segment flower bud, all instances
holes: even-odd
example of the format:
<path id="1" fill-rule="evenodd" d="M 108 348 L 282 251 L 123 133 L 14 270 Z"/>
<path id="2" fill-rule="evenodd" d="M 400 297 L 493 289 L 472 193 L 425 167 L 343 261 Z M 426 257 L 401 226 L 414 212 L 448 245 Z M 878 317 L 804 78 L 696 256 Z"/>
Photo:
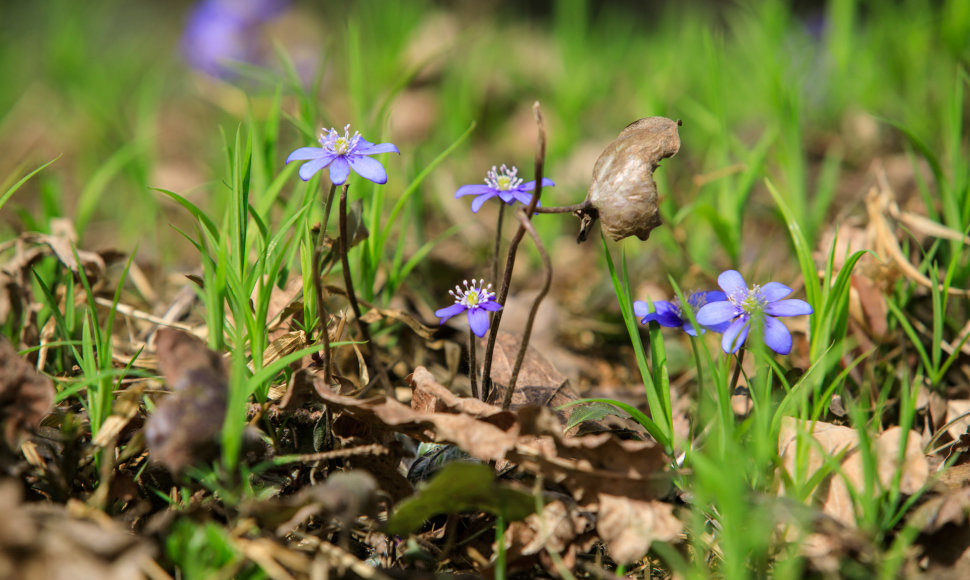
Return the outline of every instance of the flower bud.
<path id="1" fill-rule="evenodd" d="M 651 230 L 661 224 L 658 205 L 658 196 L 653 174 L 661 159 L 673 156 L 680 148 L 678 129 L 680 122 L 663 117 L 648 117 L 630 124 L 608 145 L 595 163 L 587 199 L 596 211 L 606 233 L 616 242 L 633 234 L 641 240 L 647 240 Z"/>

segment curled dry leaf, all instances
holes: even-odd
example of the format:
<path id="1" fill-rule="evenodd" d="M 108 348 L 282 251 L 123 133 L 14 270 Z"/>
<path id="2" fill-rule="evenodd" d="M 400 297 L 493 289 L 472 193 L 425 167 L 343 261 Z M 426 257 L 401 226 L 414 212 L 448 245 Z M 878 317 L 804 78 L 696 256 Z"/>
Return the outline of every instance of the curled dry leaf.
<path id="1" fill-rule="evenodd" d="M 566 570 L 574 569 L 577 551 L 587 551 L 596 538 L 593 533 L 595 519 L 592 513 L 579 510 L 576 505 L 566 500 L 556 500 L 545 504 L 541 514 L 535 513 L 531 514 L 523 521 L 510 523 L 506 535 L 507 560 L 510 572 L 524 572 L 531 569 L 537 559 L 550 574 L 556 575 L 556 566 L 548 554 L 551 552 L 559 555 Z"/>
<path id="2" fill-rule="evenodd" d="M 594 165 L 592 179 L 587 198 L 597 212 L 605 232 L 615 241 L 634 235 L 643 241 L 648 238 L 650 231 L 662 224 L 659 214 L 657 189 L 653 174 L 661 160 L 672 156 L 680 150 L 680 140 L 678 130 L 679 122 L 662 117 L 648 117 L 630 124 L 607 146 Z"/>
<path id="3" fill-rule="evenodd" d="M 331 474 L 325 482 L 305 488 L 294 495 L 258 501 L 242 506 L 243 513 L 258 520 L 261 525 L 275 529 L 277 535 L 283 536 L 290 533 L 310 517 L 326 517 L 337 521 L 342 527 L 347 528 L 360 516 L 376 517 L 378 512 L 379 493 L 378 483 L 371 474 L 361 470 L 355 470 Z"/>
<path id="4" fill-rule="evenodd" d="M 568 381 L 543 354 L 531 346 L 527 347 L 517 380 L 517 384 L 510 407 L 513 410 L 529 405 L 552 408 L 564 426 L 568 424 L 575 407 L 571 406 L 560 410 L 561 406 L 577 400 L 578 396 L 569 386 Z M 491 376 L 493 387 L 488 396 L 488 403 L 501 406 L 505 395 L 505 390 L 511 379 L 512 369 L 520 347 L 520 338 L 513 334 L 499 331 L 496 339 Z"/>
<path id="5" fill-rule="evenodd" d="M 330 408 L 369 426 L 403 433 L 421 441 L 454 444 L 481 461 L 513 461 L 522 468 L 565 486 L 582 503 L 595 503 L 597 494 L 602 492 L 644 500 L 655 499 L 667 491 L 669 483 L 665 470 L 667 461 L 661 447 L 652 441 L 623 441 L 609 433 L 569 438 L 562 436 L 562 426 L 549 409 L 526 406 L 514 413 L 501 410 L 471 398 L 456 397 L 434 381 L 425 369 L 418 367 L 412 377 L 415 394 L 413 401 L 423 409 L 436 409 L 437 412 L 418 411 L 385 397 L 360 400 L 342 396 L 324 389 L 317 389 Z"/>
<path id="6" fill-rule="evenodd" d="M 22 503 L 20 484 L 4 480 L 0 485 L 0 513 L 4 514 L 0 521 L 0 578 L 96 578 L 110 580 L 137 579 L 146 577 L 142 572 L 151 562 L 152 548 L 144 541 L 120 528 L 102 512 L 90 509 L 75 500 L 71 500 L 66 507 L 54 504 L 26 505 Z"/>
<path id="7" fill-rule="evenodd" d="M 214 457 L 218 450 L 217 437 L 221 430 L 226 409 L 228 393 L 228 382 L 221 356 L 207 348 L 203 341 L 192 335 L 169 328 L 161 328 L 157 336 L 157 355 L 159 370 L 174 394 L 162 400 L 146 422 L 146 439 L 153 458 L 176 473 L 190 464 L 206 461 Z"/>
<path id="8" fill-rule="evenodd" d="M 959 440 L 970 428 L 970 400 L 948 400 L 946 404 L 946 417 L 947 433 L 955 440 Z"/>
<path id="9" fill-rule="evenodd" d="M 599 499 L 599 512 L 596 528 L 599 535 L 607 545 L 610 554 L 615 561 L 624 564 L 634 563 L 645 555 L 654 541 L 671 542 L 679 538 L 683 529 L 683 523 L 673 515 L 673 505 L 658 501 L 643 501 L 601 493 Z"/>
<path id="10" fill-rule="evenodd" d="M 827 458 L 842 455 L 838 473 L 830 473 L 823 479 L 828 485 L 820 485 L 815 493 L 820 496 L 823 512 L 848 526 L 855 526 L 855 510 L 850 487 L 857 491 L 864 489 L 866 478 L 863 458 L 859 450 L 859 434 L 855 429 L 818 422 L 814 423 L 785 417 L 782 421 L 778 447 L 783 469 L 796 481 L 806 481 L 823 467 Z M 872 444 L 872 452 L 875 456 L 877 481 L 883 492 L 895 484 L 903 494 L 914 494 L 928 481 L 929 467 L 920 445 L 920 435 L 914 431 L 905 432 L 897 426 L 884 431 Z M 900 451 L 905 437 L 905 449 L 900 462 Z M 810 435 L 811 440 L 806 441 L 800 433 Z"/>
<path id="11" fill-rule="evenodd" d="M 25 360 L 18 355 L 9 341 L 0 335 L 0 423 L 6 443 L 12 448 L 16 448 L 22 436 L 39 425 L 42 419 L 49 413 L 54 400 L 55 392 L 51 380 L 38 372 Z"/>

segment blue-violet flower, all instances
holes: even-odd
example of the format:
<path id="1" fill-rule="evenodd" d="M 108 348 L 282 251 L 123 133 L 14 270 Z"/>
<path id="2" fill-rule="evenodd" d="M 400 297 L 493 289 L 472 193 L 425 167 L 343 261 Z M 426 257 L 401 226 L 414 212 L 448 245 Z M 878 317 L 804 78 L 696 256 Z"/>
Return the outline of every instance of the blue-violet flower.
<path id="1" fill-rule="evenodd" d="M 382 184 L 387 183 L 387 174 L 382 163 L 367 156 L 381 153 L 400 152 L 396 146 L 390 143 L 374 144 L 362 138 L 359 132 L 349 135 L 349 124 L 344 127 L 344 135 L 340 136 L 335 129 L 321 132 L 319 139 L 321 147 L 302 147 L 292 152 L 287 159 L 286 163 L 298 160 L 310 161 L 300 168 L 299 173 L 301 179 L 307 181 L 317 172 L 329 166 L 330 181 L 335 185 L 345 184 L 352 168 L 359 175 L 375 183 Z"/>
<path id="2" fill-rule="evenodd" d="M 750 331 L 752 320 L 762 326 L 764 343 L 778 354 L 788 354 L 792 347 L 792 337 L 786 326 L 774 317 L 780 317 L 813 314 L 813 309 L 807 302 L 797 299 L 782 299 L 794 291 L 787 286 L 777 282 L 771 282 L 762 286 L 755 285 L 748 288 L 742 275 L 733 269 L 719 274 L 718 284 L 725 293 L 728 300 L 706 304 L 698 311 L 696 318 L 698 323 L 709 327 L 730 322 L 722 337 L 722 349 L 728 353 L 735 353 L 745 341 Z"/>
<path id="3" fill-rule="evenodd" d="M 518 170 L 514 165 L 510 170 L 504 163 L 498 170 L 494 165 L 485 178 L 485 185 L 477 184 L 463 186 L 458 189 L 454 198 L 458 198 L 467 195 L 477 195 L 471 205 L 473 213 L 477 212 L 487 200 L 497 196 L 503 201 L 510 205 L 517 201 L 526 204 L 530 204 L 536 181 L 525 182 L 516 175 Z M 542 186 L 547 187 L 556 185 L 551 179 L 543 178 Z"/>
<path id="4" fill-rule="evenodd" d="M 477 280 L 473 279 L 470 284 L 468 280 L 464 280 L 464 289 L 458 286 L 449 292 L 455 300 L 455 304 L 436 311 L 435 316 L 441 318 L 440 324 L 444 324 L 448 319 L 463 312 L 467 312 L 468 321 L 472 331 L 477 337 L 483 337 L 488 329 L 490 321 L 487 311 L 498 311 L 503 307 L 494 301 L 495 295 L 491 290 L 492 284 L 485 285 L 483 280 Z"/>
<path id="5" fill-rule="evenodd" d="M 288 6 L 288 0 L 203 0 L 195 4 L 181 39 L 181 49 L 188 63 L 195 68 L 213 76 L 230 80 L 238 76 L 238 64 L 243 63 L 262 66 L 268 55 L 262 38 L 266 34 L 260 29 L 263 25 L 279 16 Z"/>
<path id="6" fill-rule="evenodd" d="M 651 311 L 647 303 L 643 301 L 635 301 L 633 306 L 635 315 L 639 318 L 642 324 L 646 325 L 651 321 L 655 321 L 665 327 L 681 327 L 687 334 L 697 337 L 698 333 L 694 328 L 679 299 L 672 301 L 664 301 L 660 300 L 652 302 L 655 310 Z M 687 298 L 687 303 L 696 318 L 698 310 L 705 305 L 714 302 L 727 300 L 726 294 L 720 291 L 697 291 L 690 294 Z M 722 332 L 730 325 L 726 322 L 721 324 L 706 327 L 716 332 Z M 705 326 L 700 329 L 701 334 L 705 333 Z"/>

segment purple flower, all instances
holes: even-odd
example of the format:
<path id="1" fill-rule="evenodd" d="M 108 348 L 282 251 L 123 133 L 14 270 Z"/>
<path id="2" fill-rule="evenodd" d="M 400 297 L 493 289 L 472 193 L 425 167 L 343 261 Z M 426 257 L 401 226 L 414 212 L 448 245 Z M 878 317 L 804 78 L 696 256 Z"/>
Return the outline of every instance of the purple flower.
<path id="1" fill-rule="evenodd" d="M 494 165 L 485 178 L 485 185 L 474 184 L 460 187 L 455 194 L 455 199 L 467 195 L 477 195 L 470 207 L 475 214 L 487 200 L 497 196 L 503 201 L 510 205 L 517 201 L 529 205 L 536 184 L 534 180 L 529 182 L 523 183 L 522 179 L 517 177 L 517 169 L 514 165 L 510 170 L 504 164 L 497 170 Z M 543 187 L 554 186 L 554 181 L 544 177 L 542 183 Z"/>
<path id="2" fill-rule="evenodd" d="M 722 337 L 722 349 L 728 353 L 735 353 L 745 341 L 749 333 L 752 319 L 762 325 L 764 343 L 778 354 L 788 354 L 792 346 L 791 334 L 785 325 L 774 317 L 805 315 L 813 313 L 813 309 L 807 302 L 797 299 L 782 299 L 794 291 L 786 285 L 776 282 L 771 282 L 762 286 L 755 285 L 748 288 L 741 274 L 733 269 L 719 274 L 718 284 L 726 294 L 728 300 L 706 304 L 698 311 L 696 318 L 699 324 L 710 327 L 730 322 Z"/>
<path id="3" fill-rule="evenodd" d="M 455 304 L 436 311 L 435 316 L 441 318 L 440 324 L 444 324 L 448 319 L 463 312 L 467 312 L 467 316 L 471 329 L 477 337 L 483 337 L 489 327 L 489 317 L 486 311 L 498 311 L 503 307 L 494 301 L 495 294 L 491 292 L 491 284 L 484 286 L 484 280 L 477 280 L 473 279 L 470 284 L 466 279 L 464 283 L 464 289 L 458 286 L 453 290 L 448 292 L 455 298 Z"/>
<path id="4" fill-rule="evenodd" d="M 672 301 L 653 301 L 655 311 L 651 312 L 646 302 L 640 301 L 634 301 L 634 314 L 641 319 L 641 323 L 645 325 L 654 320 L 664 327 L 681 327 L 687 334 L 697 337 L 698 333 L 694 328 L 679 299 Z M 705 305 L 714 302 L 727 300 L 726 294 L 720 291 L 698 291 L 690 294 L 686 300 L 696 320 L 698 310 Z M 706 327 L 716 332 L 723 332 L 728 326 L 727 322 L 717 325 L 713 325 Z M 706 328 L 701 328 L 700 333 L 704 333 Z"/>
<path id="5" fill-rule="evenodd" d="M 342 137 L 333 127 L 327 132 L 321 132 L 319 139 L 321 147 L 302 147 L 292 152 L 287 159 L 286 163 L 298 160 L 310 161 L 300 168 L 299 173 L 301 179 L 307 181 L 317 172 L 329 166 L 330 181 L 335 185 L 345 184 L 352 168 L 359 175 L 375 183 L 382 184 L 387 183 L 387 174 L 382 163 L 367 156 L 381 153 L 400 152 L 396 146 L 390 143 L 374 144 L 364 139 L 356 131 L 351 137 L 348 124 Z"/>
<path id="6" fill-rule="evenodd" d="M 233 63 L 261 64 L 267 51 L 260 39 L 259 27 L 278 16 L 288 5 L 288 0 L 203 0 L 194 6 L 181 41 L 182 52 L 191 66 L 213 76 L 228 79 L 236 77 L 238 73 Z"/>

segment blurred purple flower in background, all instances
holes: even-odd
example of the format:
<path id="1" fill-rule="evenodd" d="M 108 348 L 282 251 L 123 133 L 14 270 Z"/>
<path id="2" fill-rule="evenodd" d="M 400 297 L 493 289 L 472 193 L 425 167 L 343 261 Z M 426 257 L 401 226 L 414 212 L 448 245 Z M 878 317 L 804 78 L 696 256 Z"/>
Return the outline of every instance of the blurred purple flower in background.
<path id="1" fill-rule="evenodd" d="M 265 64 L 266 44 L 258 32 L 259 27 L 279 16 L 289 5 L 288 0 L 203 0 L 196 4 L 190 15 L 181 40 L 181 52 L 192 67 L 215 77 L 230 79 L 238 75 L 233 63 Z"/>
<path id="2" fill-rule="evenodd" d="M 303 147 L 295 150 L 288 156 L 286 163 L 299 160 L 309 161 L 300 168 L 299 173 L 302 180 L 307 181 L 317 172 L 329 166 L 329 176 L 333 185 L 341 185 L 346 182 L 352 168 L 358 175 L 375 183 L 382 184 L 387 183 L 387 174 L 382 163 L 367 156 L 382 153 L 400 153 L 397 147 L 390 143 L 374 144 L 362 138 L 359 131 L 350 136 L 348 123 L 344 129 L 343 137 L 334 129 L 321 132 L 319 139 L 321 147 Z"/>
<path id="3" fill-rule="evenodd" d="M 504 163 L 498 170 L 494 165 L 486 176 L 484 185 L 479 184 L 467 185 L 460 187 L 455 194 L 455 198 L 467 195 L 477 195 L 470 206 L 475 214 L 487 200 L 497 196 L 503 201 L 510 205 L 517 201 L 526 204 L 530 203 L 536 183 L 532 181 L 524 183 L 517 175 L 518 170 L 514 165 L 510 170 Z M 554 182 L 547 178 L 543 178 L 542 187 L 555 186 Z"/>

